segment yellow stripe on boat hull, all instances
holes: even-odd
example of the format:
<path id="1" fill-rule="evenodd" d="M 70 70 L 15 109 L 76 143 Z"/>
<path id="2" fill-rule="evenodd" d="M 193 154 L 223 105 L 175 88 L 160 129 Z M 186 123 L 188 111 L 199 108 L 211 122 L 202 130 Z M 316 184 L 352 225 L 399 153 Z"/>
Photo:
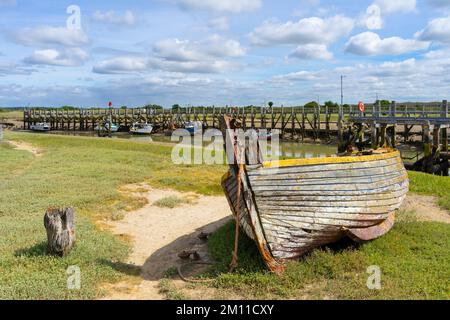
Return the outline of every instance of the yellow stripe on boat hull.
<path id="1" fill-rule="evenodd" d="M 352 163 L 353 162 L 363 162 L 383 160 L 400 156 L 400 151 L 393 151 L 388 153 L 380 154 L 376 154 L 364 156 L 352 156 L 336 157 L 314 158 L 296 159 L 292 159 L 273 161 L 267 161 L 263 163 L 263 167 L 266 168 L 292 167 L 301 166 L 327 164 Z"/>

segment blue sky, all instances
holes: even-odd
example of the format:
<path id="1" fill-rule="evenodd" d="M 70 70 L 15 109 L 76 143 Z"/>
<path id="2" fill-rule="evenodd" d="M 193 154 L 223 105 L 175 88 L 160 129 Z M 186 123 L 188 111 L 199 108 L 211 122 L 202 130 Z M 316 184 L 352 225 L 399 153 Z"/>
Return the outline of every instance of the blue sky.
<path id="1" fill-rule="evenodd" d="M 399 101 L 437 101 L 450 98 L 450 0 L 370 0 L 366 1 L 334 0 L 186 0 L 62 1 L 0 0 L 0 106 L 58 106 L 62 105 L 103 106 L 111 99 L 115 105 L 139 106 L 149 103 L 161 104 L 168 107 L 176 103 L 184 105 L 236 105 L 260 104 L 272 100 L 278 105 L 298 105 L 313 100 L 340 100 L 340 74 L 345 75 L 345 102 L 354 103 L 360 100 L 373 102 L 377 97 Z M 75 4 L 80 10 L 80 27 L 67 27 L 67 7 Z"/>

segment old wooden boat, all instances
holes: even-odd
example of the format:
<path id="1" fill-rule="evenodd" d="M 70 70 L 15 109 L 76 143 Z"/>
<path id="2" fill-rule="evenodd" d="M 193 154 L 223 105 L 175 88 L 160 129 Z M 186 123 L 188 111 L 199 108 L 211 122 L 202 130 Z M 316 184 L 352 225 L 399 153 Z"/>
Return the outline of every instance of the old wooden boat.
<path id="1" fill-rule="evenodd" d="M 235 142 L 235 162 L 230 164 L 230 171 L 222 178 L 222 185 L 231 208 L 248 236 L 254 240 L 265 262 L 273 272 L 282 272 L 285 260 L 296 259 L 315 248 L 334 242 L 344 237 L 349 237 L 356 241 L 368 241 L 382 236 L 392 228 L 396 211 L 400 206 L 408 191 L 408 176 L 398 151 L 380 149 L 371 154 L 273 161 L 264 161 L 260 156 L 250 157 L 250 150 Z M 228 142 L 236 140 L 236 130 L 230 122 L 230 118 L 225 117 L 222 121 L 222 129 Z"/>

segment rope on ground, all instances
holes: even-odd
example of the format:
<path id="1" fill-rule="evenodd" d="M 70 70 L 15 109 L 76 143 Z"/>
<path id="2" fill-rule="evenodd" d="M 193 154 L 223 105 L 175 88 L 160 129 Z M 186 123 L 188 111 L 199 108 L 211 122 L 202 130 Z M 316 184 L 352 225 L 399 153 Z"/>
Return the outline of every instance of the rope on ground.
<path id="1" fill-rule="evenodd" d="M 215 262 L 208 262 L 198 261 L 195 261 L 180 265 L 179 265 L 177 269 L 179 277 L 184 281 L 186 282 L 197 283 L 210 283 L 214 281 L 214 279 L 196 279 L 188 278 L 183 275 L 182 268 L 191 265 L 213 265 L 217 263 Z"/>

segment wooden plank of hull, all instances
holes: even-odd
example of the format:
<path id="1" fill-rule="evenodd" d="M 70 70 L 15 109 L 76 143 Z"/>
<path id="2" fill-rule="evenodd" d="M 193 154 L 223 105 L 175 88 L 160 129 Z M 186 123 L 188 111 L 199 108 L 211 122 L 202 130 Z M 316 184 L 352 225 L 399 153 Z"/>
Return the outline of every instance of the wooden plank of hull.
<path id="1" fill-rule="evenodd" d="M 278 188 L 278 190 L 272 190 L 267 187 L 260 188 L 263 190 L 254 190 L 255 195 L 259 197 L 274 196 L 299 195 L 317 195 L 328 196 L 332 195 L 337 196 L 341 195 L 348 196 L 356 196 L 363 195 L 378 194 L 383 193 L 387 195 L 393 192 L 401 190 L 408 187 L 408 180 L 405 178 L 403 178 L 398 181 L 392 184 L 388 181 L 382 184 L 378 184 L 375 188 L 362 189 L 355 186 L 346 186 L 345 190 L 341 187 L 342 188 L 334 188 L 331 190 L 323 190 L 323 188 L 312 187 L 310 188 L 314 190 L 308 190 L 308 187 L 296 187 Z"/>
<path id="2" fill-rule="evenodd" d="M 388 166 L 381 166 L 373 168 L 357 169 L 350 169 L 322 171 L 317 171 L 293 173 L 285 173 L 283 170 L 277 173 L 271 174 L 262 174 L 257 170 L 258 174 L 251 174 L 255 172 L 249 172 L 249 176 L 251 177 L 253 181 L 265 181 L 282 180 L 286 181 L 293 180 L 320 179 L 325 180 L 329 179 L 361 177 L 373 176 L 377 176 L 401 171 L 403 168 L 403 163 L 396 163 Z"/>
<path id="3" fill-rule="evenodd" d="M 258 200 L 257 203 L 259 209 L 282 209 L 286 208 L 288 210 L 292 207 L 300 208 L 307 207 L 329 207 L 330 199 L 316 201 L 313 196 L 311 200 L 294 200 L 288 198 L 279 204 L 275 205 L 271 199 Z M 332 205 L 336 208 L 346 207 L 349 208 L 358 208 L 363 207 L 367 208 L 376 207 L 380 207 L 397 204 L 399 200 L 397 200 L 405 195 L 402 191 L 399 196 L 395 196 L 391 198 L 386 199 L 382 198 L 377 200 L 358 199 L 354 200 L 349 199 L 348 201 L 337 201 Z"/>
<path id="4" fill-rule="evenodd" d="M 256 169 L 248 171 L 248 176 L 268 175 L 272 174 L 273 175 L 283 173 L 287 174 L 289 173 L 296 174 L 300 173 L 317 172 L 324 172 L 328 171 L 335 172 L 342 170 L 360 170 L 374 168 L 386 167 L 397 164 L 402 163 L 398 157 L 378 161 L 362 162 L 336 164 L 314 165 L 303 166 L 295 167 L 274 167 L 268 168 L 260 167 Z"/>
<path id="5" fill-rule="evenodd" d="M 374 194 L 366 194 L 358 196 L 356 199 L 355 196 L 326 196 L 318 195 L 298 196 L 294 195 L 288 196 L 280 196 L 274 195 L 261 197 L 257 200 L 261 203 L 273 203 L 277 201 L 281 203 L 300 202 L 304 201 L 309 203 L 314 201 L 318 204 L 324 202 L 326 206 L 329 206 L 328 202 L 332 201 L 338 203 L 351 201 L 352 203 L 356 203 L 365 201 L 369 202 L 379 200 L 386 200 L 386 193 L 376 193 Z M 402 190 L 389 193 L 392 198 L 396 199 L 405 195 L 406 195 L 407 191 Z"/>
<path id="6" fill-rule="evenodd" d="M 382 188 L 401 183 L 407 180 L 407 176 L 406 172 L 401 176 L 396 177 L 386 180 L 365 184 L 361 186 L 357 184 L 353 184 L 349 182 L 341 183 L 338 182 L 334 184 L 318 184 L 306 185 L 302 184 L 290 185 L 285 185 L 281 184 L 275 185 L 261 185 L 257 183 L 252 184 L 252 188 L 254 192 L 263 191 L 325 191 L 357 191 L 363 194 L 366 190 L 368 191 L 380 188 Z"/>
<path id="7" fill-rule="evenodd" d="M 328 207 L 305 207 L 297 206 L 283 207 L 274 205 L 270 206 L 258 207 L 261 215 L 268 213 L 284 216 L 285 215 L 301 215 L 304 213 L 322 213 L 327 214 L 331 217 L 338 217 L 342 214 L 348 213 L 353 214 L 369 215 L 380 214 L 391 212 L 399 208 L 403 199 L 399 198 L 397 202 L 394 204 L 386 206 L 372 207 L 336 207 L 332 204 Z"/>
<path id="8" fill-rule="evenodd" d="M 378 182 L 383 182 L 402 177 L 402 175 L 395 173 L 386 174 L 374 177 L 366 176 L 368 177 L 343 178 L 335 179 L 334 180 L 330 179 L 323 180 L 319 179 L 307 179 L 285 180 L 270 180 L 258 181 L 255 185 L 259 187 L 268 186 L 325 186 L 345 185 L 352 184 L 356 184 L 359 186 L 365 186 L 370 184 L 374 184 Z"/>

